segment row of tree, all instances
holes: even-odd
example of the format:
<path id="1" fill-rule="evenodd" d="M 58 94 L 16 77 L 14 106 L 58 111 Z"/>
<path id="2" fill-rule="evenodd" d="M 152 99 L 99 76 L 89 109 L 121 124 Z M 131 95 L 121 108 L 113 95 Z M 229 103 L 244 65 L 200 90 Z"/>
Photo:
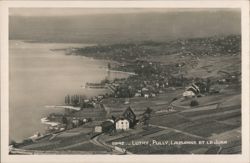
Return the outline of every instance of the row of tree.
<path id="1" fill-rule="evenodd" d="M 92 103 L 90 101 L 86 101 L 86 96 L 82 95 L 66 95 L 65 98 L 65 103 L 66 105 L 79 106 L 82 108 L 90 108 L 94 107 Z"/>

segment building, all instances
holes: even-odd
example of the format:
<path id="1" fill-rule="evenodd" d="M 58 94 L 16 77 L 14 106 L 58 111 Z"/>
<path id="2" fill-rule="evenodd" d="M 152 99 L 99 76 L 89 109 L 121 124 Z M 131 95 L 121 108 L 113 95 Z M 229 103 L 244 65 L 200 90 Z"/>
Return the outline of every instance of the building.
<path id="1" fill-rule="evenodd" d="M 141 93 L 135 93 L 135 97 L 141 97 Z"/>
<path id="2" fill-rule="evenodd" d="M 80 124 L 80 120 L 74 117 L 73 117 L 72 121 L 73 127 L 78 127 Z"/>
<path id="3" fill-rule="evenodd" d="M 136 125 L 136 116 L 134 112 L 133 111 L 130 106 L 124 111 L 124 113 L 122 115 L 123 118 L 128 120 L 129 122 L 129 128 L 134 127 L 132 126 Z"/>
<path id="4" fill-rule="evenodd" d="M 200 92 L 200 90 L 198 86 L 194 84 L 190 85 L 192 86 L 187 87 L 184 93 L 183 94 L 184 97 L 193 97 L 199 94 Z"/>
<path id="5" fill-rule="evenodd" d="M 95 126 L 94 131 L 96 133 L 101 133 L 102 131 L 102 126 Z"/>
<path id="6" fill-rule="evenodd" d="M 183 94 L 184 97 L 194 97 L 195 95 L 196 94 L 192 91 L 185 91 Z"/>
<path id="7" fill-rule="evenodd" d="M 147 100 L 149 98 L 149 94 L 144 94 L 144 96 Z"/>
<path id="8" fill-rule="evenodd" d="M 128 130 L 129 128 L 129 121 L 126 119 L 122 117 L 120 119 L 119 117 L 116 121 L 116 130 Z"/>

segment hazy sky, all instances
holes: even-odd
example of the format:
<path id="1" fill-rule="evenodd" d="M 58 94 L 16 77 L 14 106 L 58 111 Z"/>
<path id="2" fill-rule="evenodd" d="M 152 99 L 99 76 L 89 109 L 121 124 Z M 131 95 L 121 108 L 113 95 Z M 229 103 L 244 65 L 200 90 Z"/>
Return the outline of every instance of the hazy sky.
<path id="1" fill-rule="evenodd" d="M 73 42 L 96 43 L 126 42 L 131 41 L 141 41 L 148 40 L 163 41 L 181 38 L 205 37 L 217 35 L 240 34 L 241 30 L 241 15 L 239 9 L 149 9 L 134 8 L 126 9 L 101 9 L 95 8 L 91 9 L 83 8 L 12 8 L 10 10 L 9 39 L 29 40 L 47 42 Z"/>
<path id="2" fill-rule="evenodd" d="M 208 12 L 218 12 L 223 11 L 238 12 L 239 14 L 240 10 L 238 9 L 168 9 L 164 8 L 160 9 L 147 9 L 137 8 L 123 9 L 125 8 L 108 9 L 92 8 L 94 9 L 80 8 L 12 8 L 14 9 L 10 9 L 10 15 L 21 16 L 63 16 L 82 15 L 86 15 L 107 14 L 116 14 L 137 13 L 158 13 L 179 12 L 203 12 L 201 11 Z"/>

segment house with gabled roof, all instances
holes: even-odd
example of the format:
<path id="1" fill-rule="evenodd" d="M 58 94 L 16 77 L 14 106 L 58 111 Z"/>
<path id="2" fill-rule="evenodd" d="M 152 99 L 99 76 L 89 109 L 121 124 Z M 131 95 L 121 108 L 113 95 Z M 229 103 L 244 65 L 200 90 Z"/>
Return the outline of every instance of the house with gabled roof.
<path id="1" fill-rule="evenodd" d="M 125 113 L 121 114 L 123 115 L 121 116 L 129 121 L 129 126 L 130 128 L 134 126 L 136 123 L 136 116 L 134 112 L 133 111 L 130 106 L 123 112 Z"/>
<path id="2" fill-rule="evenodd" d="M 187 87 L 184 93 L 183 94 L 184 97 L 193 97 L 199 94 L 200 93 L 200 89 L 199 88 L 196 84 L 192 84 L 191 86 Z"/>

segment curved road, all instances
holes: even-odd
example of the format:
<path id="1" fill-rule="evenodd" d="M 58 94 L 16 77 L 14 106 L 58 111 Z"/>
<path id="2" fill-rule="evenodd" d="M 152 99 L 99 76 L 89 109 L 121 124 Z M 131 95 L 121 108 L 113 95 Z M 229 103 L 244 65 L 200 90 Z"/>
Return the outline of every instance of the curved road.
<path id="1" fill-rule="evenodd" d="M 102 133 L 98 135 L 93 137 L 90 141 L 90 142 L 94 144 L 105 148 L 106 149 L 111 151 L 115 154 L 121 154 L 119 155 L 128 154 L 132 154 L 131 152 L 125 151 L 127 150 L 116 146 L 114 146 L 110 145 L 104 142 L 99 139 L 102 134 L 103 136 L 103 133 Z"/>

